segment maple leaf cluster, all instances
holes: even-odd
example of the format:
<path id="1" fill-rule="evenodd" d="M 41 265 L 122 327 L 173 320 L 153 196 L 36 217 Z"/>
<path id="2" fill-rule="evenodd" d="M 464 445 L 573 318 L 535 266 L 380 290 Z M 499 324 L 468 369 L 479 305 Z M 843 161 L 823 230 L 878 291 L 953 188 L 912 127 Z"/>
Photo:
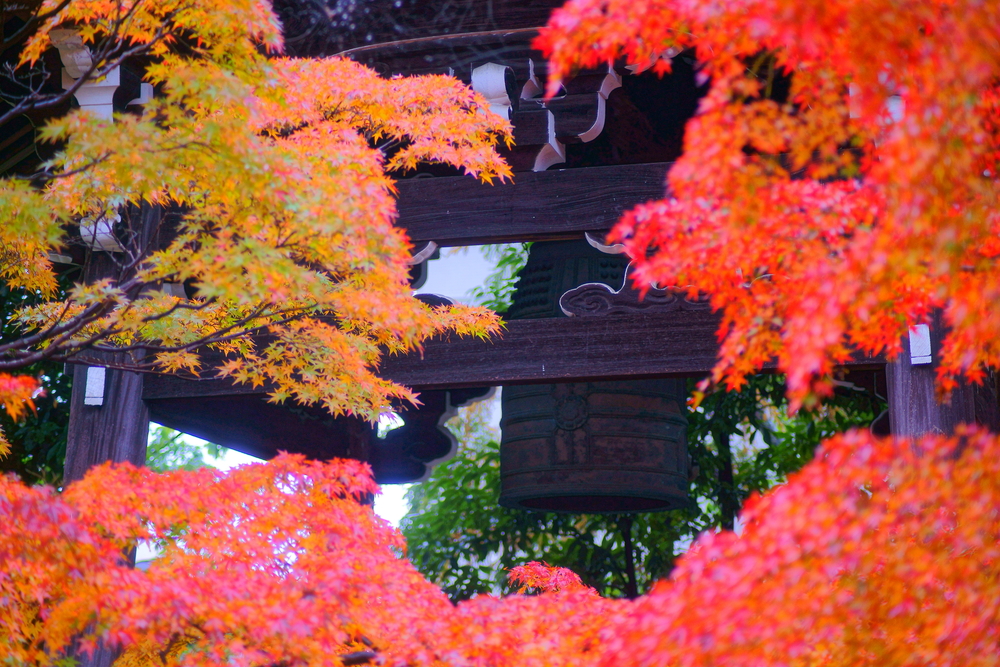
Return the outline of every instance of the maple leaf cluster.
<path id="1" fill-rule="evenodd" d="M 979 381 L 984 367 L 1000 365 L 1000 266 L 997 261 L 1000 238 L 997 87 L 1000 77 L 1000 5 L 990 1 L 872 2 L 868 0 L 572 0 L 554 13 L 536 44 L 550 55 L 550 94 L 572 70 L 623 58 L 640 70 L 670 71 L 672 58 L 683 51 L 697 57 L 699 78 L 711 84 L 685 131 L 684 154 L 668 172 L 667 198 L 627 212 L 614 233 L 635 260 L 639 284 L 681 285 L 708 293 L 723 316 L 721 357 L 712 379 L 740 387 L 747 373 L 773 358 L 788 375 L 790 397 L 797 403 L 830 393 L 830 372 L 855 351 L 896 354 L 906 330 L 942 308 L 947 329 L 939 371 L 943 389 L 953 388 L 956 376 Z"/>
<path id="2" fill-rule="evenodd" d="M 393 225 L 396 214 L 392 177 L 427 161 L 451 165 L 485 181 L 510 176 L 510 170 L 493 149 L 497 141 L 510 141 L 510 125 L 488 110 L 483 99 L 453 77 L 431 76 L 386 79 L 347 59 L 292 60 L 267 55 L 281 48 L 280 32 L 269 3 L 256 0 L 124 2 L 50 0 L 40 10 L 48 16 L 19 51 L 20 66 L 31 66 L 50 45 L 52 30 L 73 27 L 96 54 L 137 48 L 153 59 L 144 72 L 157 93 L 141 112 L 117 115 L 113 123 L 81 110 L 49 121 L 40 132 L 41 140 L 58 143 L 59 150 L 34 179 L 10 178 L 0 181 L 0 278 L 13 288 L 39 292 L 50 299 L 14 315 L 25 336 L 0 348 L 0 369 L 14 370 L 43 359 L 85 359 L 92 350 L 131 352 L 121 363 L 166 372 L 196 374 L 206 365 L 205 349 L 221 358 L 219 372 L 240 382 L 269 386 L 277 402 L 288 398 L 374 419 L 394 399 L 415 399 L 411 391 L 377 376 L 380 355 L 413 350 L 427 337 L 443 332 L 484 336 L 498 329 L 498 318 L 483 307 L 430 307 L 413 298 L 408 279 L 410 249 L 405 233 Z M 131 221 L 129 230 L 116 232 L 123 252 L 109 253 L 118 268 L 115 276 L 75 286 L 59 299 L 50 254 L 80 241 L 97 222 Z M 144 239 L 140 219 L 160 209 L 158 246 Z"/>
<path id="3" fill-rule="evenodd" d="M 23 416 L 27 410 L 34 410 L 33 400 L 40 388 L 37 380 L 27 376 L 13 376 L 8 374 L 0 373 L 0 406 L 15 420 Z M 0 459 L 10 452 L 9 442 L 5 438 L 2 431 L 0 431 Z"/>
<path id="4" fill-rule="evenodd" d="M 529 589 L 533 588 L 546 592 L 551 592 L 563 590 L 593 590 L 585 586 L 579 576 L 567 568 L 554 568 L 545 563 L 533 561 L 511 569 L 509 573 L 509 580 L 512 585 L 520 585 L 518 592 L 523 593 Z"/>
<path id="5" fill-rule="evenodd" d="M 878 439 L 860 431 L 828 440 L 816 459 L 782 486 L 746 504 L 743 534 L 706 532 L 680 560 L 672 575 L 636 601 L 603 599 L 571 572 L 532 562 L 511 572 L 512 581 L 543 592 L 538 595 L 482 596 L 454 605 L 408 563 L 400 536 L 364 504 L 376 490 L 366 465 L 355 461 L 310 462 L 290 455 L 225 473 L 207 469 L 160 474 L 126 464 L 100 466 L 59 494 L 46 487 L 27 487 L 11 477 L 0 478 L 0 649 L 15 665 L 53 666 L 71 643 L 86 650 L 98 642 L 126 650 L 121 665 L 342 665 L 368 660 L 384 665 L 519 665 L 720 664 L 995 665 L 996 630 L 1000 625 L 1000 464 L 997 436 L 969 429 L 952 438 Z M 145 570 L 131 570 L 121 556 L 139 539 L 159 545 L 162 554 Z"/>

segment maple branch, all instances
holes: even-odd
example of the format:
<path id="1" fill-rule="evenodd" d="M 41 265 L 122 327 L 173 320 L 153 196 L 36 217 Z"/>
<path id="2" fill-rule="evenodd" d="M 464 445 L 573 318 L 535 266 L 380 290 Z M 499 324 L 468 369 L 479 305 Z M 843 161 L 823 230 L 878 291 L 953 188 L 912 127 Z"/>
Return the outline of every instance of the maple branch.
<path id="1" fill-rule="evenodd" d="M 4 52 L 10 47 L 26 38 L 39 24 L 43 23 L 60 12 L 67 7 L 72 0 L 60 0 L 60 3 L 48 11 L 39 14 L 35 14 L 27 20 L 23 26 L 22 26 L 9 36 L 0 40 L 0 52 Z"/>
<path id="2" fill-rule="evenodd" d="M 0 361 L 0 369 L 6 368 L 10 369 L 23 367 L 47 359 L 66 361 L 71 355 L 60 354 L 67 350 L 81 350 L 93 346 L 99 341 L 121 332 L 122 331 L 111 324 L 83 341 L 73 341 L 72 337 L 89 324 L 96 321 L 108 313 L 114 306 L 114 300 L 106 300 L 86 307 L 83 312 L 61 325 L 55 325 L 30 337 L 19 339 L 7 345 L 18 348 L 22 348 L 23 352 L 14 352 L 15 360 L 5 363 Z M 26 348 L 45 341 L 48 343 L 45 349 L 31 353 Z M 133 279 L 122 286 L 124 292 L 138 285 L 146 284 Z M 66 304 L 56 323 L 61 320 L 70 305 Z M 125 312 L 133 305 L 127 304 Z"/>
<path id="3" fill-rule="evenodd" d="M 295 314 L 276 320 L 272 320 L 264 324 L 232 334 L 219 336 L 219 334 L 238 328 L 252 320 L 258 318 L 260 314 L 246 316 L 237 322 L 227 327 L 205 336 L 198 340 L 181 346 L 158 346 L 154 344 L 146 343 L 122 347 L 108 348 L 95 347 L 95 349 L 111 351 L 130 351 L 140 349 L 151 350 L 155 352 L 179 352 L 186 351 L 203 346 L 221 343 L 262 333 L 269 327 L 284 324 L 298 319 L 304 315 L 299 309 L 290 309 L 286 311 L 276 311 L 272 314 L 280 314 L 286 312 Z"/>
<path id="4" fill-rule="evenodd" d="M 183 301 L 179 300 L 167 310 L 157 314 L 149 315 L 143 318 L 142 322 L 147 323 L 154 322 L 169 316 L 180 310 L 188 310 L 194 312 L 202 310 L 217 301 L 214 297 L 194 305 L 192 302 Z"/>
<path id="5" fill-rule="evenodd" d="M 68 304 L 64 307 L 63 311 L 56 320 L 56 324 L 35 334 L 18 339 L 10 343 L 0 345 L 0 354 L 10 352 L 15 350 L 28 348 L 48 340 L 55 342 L 64 335 L 72 336 L 88 324 L 102 317 L 107 311 L 111 304 L 102 302 L 87 307 L 83 312 L 62 324 L 58 324 L 68 310 Z M 8 366 L 0 360 L 0 368 L 15 368 L 19 366 Z"/>
<path id="6" fill-rule="evenodd" d="M 72 341 L 71 337 L 77 333 L 87 324 L 99 318 L 99 315 L 88 322 L 77 322 L 78 326 L 74 331 L 66 331 L 50 341 L 44 349 L 34 352 L 26 350 L 14 353 L 14 361 L 0 362 L 0 369 L 18 369 L 45 360 L 68 361 L 72 355 L 60 354 L 68 350 L 81 350 L 92 346 L 98 341 L 120 332 L 121 331 L 113 328 L 106 328 L 83 341 Z"/>
<path id="7" fill-rule="evenodd" d="M 345 667 L 352 667 L 352 666 L 372 663 L 377 656 L 376 652 L 370 651 L 358 651 L 339 655 L 338 657 Z"/>
<path id="8" fill-rule="evenodd" d="M 67 171 L 56 173 L 45 171 L 40 171 L 30 175 L 24 176 L 14 174 L 13 178 L 29 181 L 37 186 L 42 186 L 47 183 L 62 178 L 67 178 L 83 172 L 105 161 L 111 156 L 110 151 L 98 157 L 92 159 L 80 167 Z"/>
<path id="9" fill-rule="evenodd" d="M 0 115 L 0 127 L 14 118 L 27 112 L 51 108 L 59 105 L 73 97 L 80 88 L 90 80 L 102 78 L 129 58 L 147 53 L 154 45 L 173 34 L 173 30 L 161 25 L 149 41 L 120 51 L 116 51 L 121 45 L 109 37 L 102 42 L 97 52 L 93 56 L 91 65 L 71 86 L 59 93 L 44 95 L 40 93 L 40 88 L 32 89 L 30 93 L 14 104 L 6 111 Z M 164 17 L 164 23 L 169 22 L 173 15 L 172 13 Z M 43 75 L 43 82 L 52 74 L 46 71 Z M 7 77 L 13 79 L 13 69 Z"/>
<path id="10" fill-rule="evenodd" d="M 24 366 L 45 359 L 69 363 L 79 363 L 97 365 L 112 369 L 141 373 L 163 375 L 164 371 L 154 370 L 158 364 L 155 360 L 147 362 L 122 363 L 97 358 L 90 360 L 82 356 L 86 350 L 110 353 L 119 353 L 143 350 L 153 353 L 185 352 L 209 345 L 214 345 L 264 333 L 268 327 L 287 323 L 299 318 L 304 314 L 295 310 L 276 311 L 275 315 L 284 312 L 296 313 L 288 317 L 270 321 L 265 324 L 228 335 L 218 335 L 235 329 L 260 316 L 262 309 L 257 312 L 246 316 L 237 322 L 225 328 L 209 334 L 187 344 L 174 346 L 163 346 L 145 342 L 124 346 L 110 347 L 99 346 L 99 341 L 121 331 L 118 329 L 108 328 L 94 335 L 85 341 L 79 341 L 62 346 L 62 350 L 69 348 L 76 350 L 70 354 L 62 354 L 57 346 L 51 346 L 46 350 L 53 350 L 52 354 L 40 356 L 44 351 L 35 354 L 30 362 L 20 361 Z"/>

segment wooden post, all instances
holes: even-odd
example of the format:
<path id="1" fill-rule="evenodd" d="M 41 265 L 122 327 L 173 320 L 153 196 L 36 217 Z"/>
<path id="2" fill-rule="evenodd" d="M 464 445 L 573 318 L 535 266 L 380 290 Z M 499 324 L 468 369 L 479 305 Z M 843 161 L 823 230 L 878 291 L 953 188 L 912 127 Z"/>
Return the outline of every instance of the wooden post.
<path id="1" fill-rule="evenodd" d="M 914 437 L 930 433 L 951 435 L 959 423 L 976 424 L 1000 433 L 1000 406 L 998 402 L 996 373 L 990 371 L 983 385 L 960 383 L 946 402 L 938 402 L 935 387 L 937 358 L 942 338 L 943 325 L 939 314 L 928 327 L 924 341 L 929 337 L 929 350 L 914 349 L 922 344 L 922 334 L 918 332 L 903 339 L 903 351 L 897 360 L 886 365 L 886 374 L 888 393 L 890 426 L 893 436 Z M 920 363 L 928 361 L 925 351 L 929 354 L 931 363 Z"/>
<path id="2" fill-rule="evenodd" d="M 81 479 L 89 468 L 108 461 L 125 462 L 141 465 L 145 463 L 147 434 L 149 421 L 148 410 L 142 400 L 142 374 L 130 372 L 77 365 L 74 371 L 64 479 L 66 484 Z M 94 390 L 99 383 L 101 391 L 100 405 Z"/>
<path id="3" fill-rule="evenodd" d="M 142 400 L 143 378 L 141 374 L 88 365 L 76 365 L 74 372 L 64 478 L 67 484 L 82 478 L 89 468 L 108 461 L 128 461 L 138 465 L 144 464 L 148 426 L 148 411 Z M 90 250 L 83 278 L 88 283 L 111 277 L 120 284 L 134 269 L 135 259 L 144 256 L 155 246 L 162 217 L 161 207 L 144 204 L 139 207 L 130 207 L 122 213 L 130 217 L 125 238 L 120 239 L 122 252 L 108 252 L 95 249 Z M 123 365 L 140 360 L 131 353 L 102 352 L 86 352 L 87 361 L 106 359 L 109 365 Z"/>
<path id="4" fill-rule="evenodd" d="M 148 411 L 142 399 L 142 374 L 122 371 L 76 365 L 74 371 L 64 477 L 65 484 L 81 479 L 90 468 L 108 461 L 121 462 L 127 461 L 137 465 L 145 464 L 149 418 Z M 116 651 L 99 644 L 93 655 L 74 653 L 80 667 L 110 667 L 118 656 Z M 103 404 L 95 405 L 96 384 L 94 376 L 100 376 Z M 130 565 L 134 565 L 134 549 L 128 556 Z"/>
<path id="5" fill-rule="evenodd" d="M 148 409 L 142 399 L 143 374 L 95 366 L 74 365 L 64 476 L 65 485 L 81 479 L 91 467 L 107 462 L 130 462 L 136 465 L 145 464 L 149 417 Z M 133 257 L 145 254 L 150 248 L 161 219 L 160 208 L 144 205 L 131 211 L 135 216 L 135 223 L 130 226 L 134 233 L 125 245 Z M 110 277 L 120 282 L 125 276 L 121 260 L 123 256 L 91 249 L 84 279 L 88 282 Z M 117 657 L 117 652 L 100 645 L 92 655 L 72 653 L 80 667 L 110 667 Z M 87 352 L 87 360 L 104 359 L 111 365 L 121 365 L 133 360 L 131 353 Z M 126 557 L 134 564 L 134 552 Z"/>

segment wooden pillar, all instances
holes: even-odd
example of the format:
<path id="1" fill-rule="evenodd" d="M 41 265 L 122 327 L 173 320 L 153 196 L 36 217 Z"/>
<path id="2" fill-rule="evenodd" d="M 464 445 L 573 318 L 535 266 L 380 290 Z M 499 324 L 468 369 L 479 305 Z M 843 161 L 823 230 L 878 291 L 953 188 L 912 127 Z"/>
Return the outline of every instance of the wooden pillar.
<path id="1" fill-rule="evenodd" d="M 144 464 L 148 426 L 148 411 L 142 400 L 143 374 L 99 367 L 100 360 L 106 360 L 109 365 L 126 366 L 139 359 L 139 353 L 122 353 L 103 351 L 87 351 L 82 356 L 89 364 L 75 366 L 70 411 L 64 479 L 68 483 L 82 478 L 89 468 L 108 461 Z M 119 234 L 119 251 L 111 252 L 94 248 L 90 251 L 83 278 L 86 283 L 109 278 L 120 284 L 135 270 L 138 260 L 155 248 L 162 219 L 161 207 L 145 204 L 139 207 L 129 207 L 122 212 L 127 218 L 126 231 Z"/>
<path id="2" fill-rule="evenodd" d="M 928 326 L 925 337 L 919 331 L 904 339 L 901 357 L 886 365 L 890 426 L 892 435 L 914 437 L 929 433 L 952 434 L 959 423 L 976 424 L 1000 433 L 1000 406 L 998 402 L 996 373 L 990 372 L 982 386 L 962 382 L 945 402 L 938 402 L 935 387 L 937 361 L 943 330 L 940 315 Z M 924 343 L 929 342 L 929 349 L 923 349 L 922 338 Z"/>
<path id="3" fill-rule="evenodd" d="M 148 411 L 142 399 L 142 374 L 109 369 L 76 365 L 74 371 L 64 477 L 65 484 L 81 479 L 90 468 L 108 461 L 125 462 L 141 465 L 145 463 L 149 420 Z M 93 654 L 72 653 L 79 667 L 111 667 L 119 653 L 99 643 Z M 92 380 L 88 383 L 88 374 L 100 374 L 103 370 L 103 400 L 101 405 L 91 405 L 96 383 Z M 127 556 L 130 566 L 134 565 L 134 548 Z"/>
<path id="4" fill-rule="evenodd" d="M 148 426 L 149 421 L 148 410 L 142 400 L 142 374 L 117 370 L 76 365 L 74 371 L 64 479 L 66 484 L 81 479 L 90 468 L 108 461 L 125 462 L 141 465 L 145 463 Z M 108 355 L 111 361 L 121 361 L 121 355 Z M 95 391 L 100 384 L 100 392 Z"/>
<path id="5" fill-rule="evenodd" d="M 149 418 L 148 410 L 142 399 L 143 374 L 98 366 L 76 364 L 74 368 L 64 476 L 65 485 L 81 479 L 91 467 L 107 462 L 130 462 L 136 465 L 145 464 Z M 122 239 L 125 252 L 117 253 L 91 249 L 84 276 L 86 283 L 109 277 L 120 282 L 130 273 L 132 263 L 128 258 L 141 257 L 152 248 L 161 220 L 161 210 L 157 207 L 144 205 L 127 212 L 132 218 L 127 239 Z M 71 652 L 80 667 L 110 667 L 117 657 L 117 652 L 100 645 L 92 655 Z M 84 354 L 88 362 L 104 360 L 110 365 L 125 365 L 139 358 L 130 353 L 91 351 Z M 127 557 L 134 563 L 134 552 Z"/>

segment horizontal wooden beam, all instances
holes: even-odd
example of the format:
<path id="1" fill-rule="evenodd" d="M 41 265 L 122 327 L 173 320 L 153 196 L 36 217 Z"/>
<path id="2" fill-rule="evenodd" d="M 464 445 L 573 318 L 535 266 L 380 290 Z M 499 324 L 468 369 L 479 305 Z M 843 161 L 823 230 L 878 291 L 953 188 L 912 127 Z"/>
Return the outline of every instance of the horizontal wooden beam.
<path id="1" fill-rule="evenodd" d="M 503 336 L 487 340 L 457 338 L 428 340 L 422 353 L 386 358 L 381 367 L 383 376 L 418 390 L 613 379 L 663 377 L 696 377 L 708 373 L 715 364 L 718 351 L 716 332 L 719 321 L 718 314 L 701 311 L 679 311 L 668 313 L 652 313 L 613 317 L 583 317 L 509 321 Z M 189 380 L 165 376 L 147 377 L 144 387 L 144 398 L 149 400 L 265 393 L 262 389 L 234 385 L 228 380 L 209 379 Z M 851 369 L 882 368 L 884 359 L 860 357 L 846 366 Z"/>
<path id="2" fill-rule="evenodd" d="M 607 232 L 625 211 L 643 202 L 663 198 L 666 174 L 671 163 L 651 163 L 517 173 L 513 182 L 498 184 L 484 184 L 470 177 L 422 178 L 398 181 L 398 224 L 406 229 L 414 242 L 433 241 L 440 246 L 452 246 L 579 237 L 585 232 Z"/>
<path id="3" fill-rule="evenodd" d="M 382 368 L 386 375 L 396 381 L 418 388 L 443 388 L 453 386 L 498 385 L 691 375 L 705 374 L 714 366 L 718 349 L 714 336 L 720 319 L 711 312 L 675 312 L 654 314 L 637 314 L 621 317 L 580 317 L 509 321 L 502 337 L 488 341 L 466 340 L 435 341 L 425 346 L 424 354 L 386 359 Z"/>

